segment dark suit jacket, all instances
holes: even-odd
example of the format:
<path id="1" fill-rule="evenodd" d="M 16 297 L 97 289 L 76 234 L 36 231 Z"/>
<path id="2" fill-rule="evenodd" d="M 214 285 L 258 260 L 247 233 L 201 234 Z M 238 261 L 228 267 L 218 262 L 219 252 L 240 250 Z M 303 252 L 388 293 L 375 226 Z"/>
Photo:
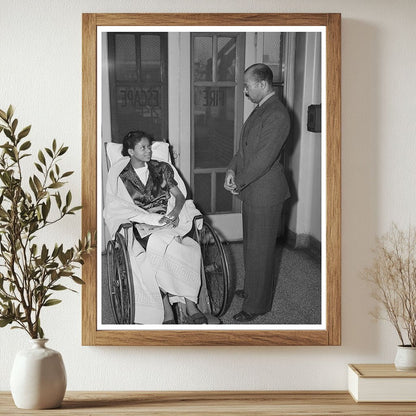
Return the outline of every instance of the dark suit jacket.
<path id="1" fill-rule="evenodd" d="M 283 167 L 278 160 L 279 155 L 288 136 L 290 129 L 290 117 L 286 108 L 274 94 L 260 106 L 252 112 L 244 124 L 241 134 L 239 148 L 228 167 L 236 173 L 235 180 L 240 192 L 239 196 L 242 201 L 252 206 L 268 206 L 281 203 L 290 196 L 289 190 Z"/>

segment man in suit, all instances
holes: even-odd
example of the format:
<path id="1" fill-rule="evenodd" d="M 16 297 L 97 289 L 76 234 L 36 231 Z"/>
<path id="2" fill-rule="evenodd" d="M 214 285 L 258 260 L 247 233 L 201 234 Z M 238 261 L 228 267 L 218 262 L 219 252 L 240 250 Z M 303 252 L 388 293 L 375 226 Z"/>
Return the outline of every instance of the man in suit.
<path id="1" fill-rule="evenodd" d="M 244 123 L 241 134 L 239 148 L 230 163 L 226 174 L 224 188 L 242 199 L 243 235 L 245 275 L 244 290 L 238 293 L 244 299 L 242 310 L 232 318 L 238 322 L 248 322 L 271 310 L 277 278 L 275 271 L 276 241 L 280 231 L 283 203 L 290 195 L 288 185 L 283 168 L 278 159 L 290 129 L 290 118 L 287 110 L 275 94 L 272 87 L 273 73 L 267 65 L 259 63 L 246 68 L 244 76 L 244 95 L 257 106 Z"/>

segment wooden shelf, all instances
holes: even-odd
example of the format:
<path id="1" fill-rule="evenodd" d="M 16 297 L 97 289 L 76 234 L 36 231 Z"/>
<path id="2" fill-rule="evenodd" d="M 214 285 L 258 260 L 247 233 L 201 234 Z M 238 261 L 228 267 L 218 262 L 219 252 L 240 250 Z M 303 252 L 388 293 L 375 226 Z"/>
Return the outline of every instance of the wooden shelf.
<path id="1" fill-rule="evenodd" d="M 328 391 L 308 391 L 284 392 L 266 391 L 212 392 L 186 392 L 176 391 L 174 392 L 67 392 L 61 408 L 43 411 L 17 409 L 9 392 L 0 392 L 0 415 L 32 415 L 41 414 L 49 416 L 72 415 L 109 415 L 113 416 L 142 415 L 167 415 L 172 416 L 195 415 L 207 416 L 246 415 L 288 416 L 299 415 L 309 415 L 322 416 L 335 414 L 339 415 L 386 416 L 415 415 L 415 403 L 355 403 L 351 396 L 346 392 Z"/>

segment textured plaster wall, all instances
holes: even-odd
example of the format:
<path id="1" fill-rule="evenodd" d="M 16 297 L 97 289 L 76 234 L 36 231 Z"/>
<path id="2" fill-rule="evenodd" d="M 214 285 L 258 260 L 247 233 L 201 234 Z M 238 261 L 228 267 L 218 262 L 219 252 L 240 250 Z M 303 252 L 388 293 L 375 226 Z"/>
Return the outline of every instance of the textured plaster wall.
<path id="1" fill-rule="evenodd" d="M 346 364 L 350 362 L 392 362 L 397 341 L 389 324 L 373 321 L 369 314 L 373 304 L 368 286 L 359 278 L 359 271 L 369 263 L 375 235 L 385 231 L 393 220 L 402 226 L 416 222 L 416 165 L 415 80 L 416 49 L 412 46 L 416 35 L 416 3 L 412 0 L 256 0 L 212 0 L 208 2 L 196 0 L 155 0 L 149 1 L 91 0 L 54 1 L 50 0 L 0 0 L 0 109 L 13 102 L 22 124 L 33 124 L 31 137 L 34 147 L 48 145 L 54 137 L 70 145 L 69 155 L 62 166 L 76 171 L 70 182 L 76 202 L 80 199 L 81 173 L 81 12 L 342 12 L 342 342 L 342 347 L 127 347 L 81 347 L 81 297 L 72 293 L 64 294 L 64 302 L 45 313 L 44 323 L 51 346 L 63 353 L 68 375 L 68 390 L 135 390 L 274 389 L 346 389 Z M 0 329 L 0 390 L 6 390 L 14 353 L 28 344 L 22 332 Z M 67 244 L 76 240 L 80 232 L 80 216 L 69 219 L 60 229 L 45 236 L 51 242 L 57 239 Z"/>

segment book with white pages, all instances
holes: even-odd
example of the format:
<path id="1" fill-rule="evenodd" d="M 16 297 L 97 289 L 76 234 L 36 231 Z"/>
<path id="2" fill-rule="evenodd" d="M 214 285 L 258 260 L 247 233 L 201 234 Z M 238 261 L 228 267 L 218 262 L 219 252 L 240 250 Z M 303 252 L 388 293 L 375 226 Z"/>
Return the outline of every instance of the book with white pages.
<path id="1" fill-rule="evenodd" d="M 348 364 L 348 389 L 351 395 L 356 402 L 416 402 L 416 371 L 400 371 L 395 368 L 394 364 Z"/>

